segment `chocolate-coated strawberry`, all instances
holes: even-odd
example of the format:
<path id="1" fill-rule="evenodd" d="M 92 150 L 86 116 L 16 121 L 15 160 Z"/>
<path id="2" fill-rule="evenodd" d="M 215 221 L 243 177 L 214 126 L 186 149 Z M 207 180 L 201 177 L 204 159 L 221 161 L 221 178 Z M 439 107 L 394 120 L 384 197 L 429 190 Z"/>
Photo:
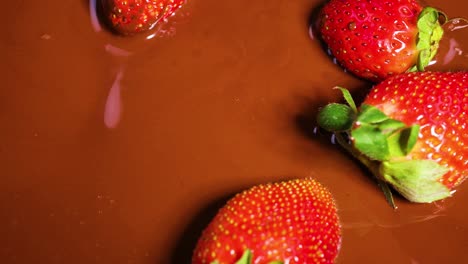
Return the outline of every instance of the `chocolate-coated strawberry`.
<path id="1" fill-rule="evenodd" d="M 319 16 L 318 27 L 321 37 L 328 47 L 330 52 L 347 71 L 362 78 L 377 82 L 394 75 L 408 71 L 423 70 L 435 55 L 437 51 L 439 41 L 442 37 L 443 30 L 439 22 L 440 12 L 434 8 L 428 7 L 423 8 L 417 0 L 330 0 L 323 8 Z"/>
<path id="2" fill-rule="evenodd" d="M 348 92 L 341 88 L 348 104 L 329 104 L 321 110 L 318 116 L 318 124 L 328 130 L 334 132 L 341 144 L 369 168 L 383 186 L 389 200 L 393 203 L 384 184 L 389 184 L 411 202 L 431 202 L 451 196 L 455 188 L 468 177 L 468 121 L 468 72 L 416 72 L 406 73 L 390 78 L 375 86 L 369 93 L 358 110 Z"/>
<path id="3" fill-rule="evenodd" d="M 313 179 L 299 179 L 283 182 L 256 186 L 235 196 L 222 208 L 203 232 L 193 254 L 192 264 L 237 264 L 308 263 L 333 263 L 339 251 L 341 240 L 340 228 L 336 208 L 331 193 L 323 186 Z"/>
<path id="4" fill-rule="evenodd" d="M 131 35 L 137 33 L 144 32 L 153 28 L 158 22 L 163 21 L 167 18 L 172 15 L 184 4 L 186 0 L 101 0 L 103 13 L 107 22 L 113 31 L 122 35 Z"/>

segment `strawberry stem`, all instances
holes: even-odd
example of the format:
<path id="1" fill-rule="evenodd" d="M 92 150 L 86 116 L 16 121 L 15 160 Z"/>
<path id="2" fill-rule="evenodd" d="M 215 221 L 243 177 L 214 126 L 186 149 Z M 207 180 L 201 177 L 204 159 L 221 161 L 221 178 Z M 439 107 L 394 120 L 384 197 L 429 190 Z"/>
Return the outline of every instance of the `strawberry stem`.
<path id="1" fill-rule="evenodd" d="M 336 139 L 339 145 L 343 148 L 356 159 L 359 161 L 369 170 L 376 180 L 390 206 L 394 209 L 398 209 L 394 202 L 393 195 L 389 186 L 382 176 L 380 169 L 380 162 L 371 160 L 356 149 L 352 147 L 348 141 L 344 138 L 343 133 L 334 133 Z"/>

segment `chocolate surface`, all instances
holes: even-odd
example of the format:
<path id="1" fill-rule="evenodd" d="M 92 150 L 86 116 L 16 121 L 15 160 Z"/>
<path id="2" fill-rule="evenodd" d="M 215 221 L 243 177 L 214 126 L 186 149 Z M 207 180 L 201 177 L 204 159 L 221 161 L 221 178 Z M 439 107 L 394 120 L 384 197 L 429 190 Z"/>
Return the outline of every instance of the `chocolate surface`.
<path id="1" fill-rule="evenodd" d="M 355 94 L 365 94 L 370 85 L 343 72 L 323 51 L 319 42 L 309 36 L 309 26 L 313 12 L 322 2 L 317 0 L 279 1 L 238 1 L 192 0 L 171 23 L 160 28 L 161 37 L 141 36 L 126 38 L 113 35 L 97 24 L 87 0 L 5 1 L 3 19 L 5 24 L 0 42 L 2 61 L 0 67 L 3 83 L 0 92 L 0 165 L 2 177 L 0 196 L 0 260 L 7 263 L 188 263 L 198 235 L 216 211 L 231 195 L 255 184 L 293 178 L 314 177 L 331 190 L 338 204 L 343 230 L 343 244 L 337 263 L 468 263 L 466 248 L 468 241 L 468 183 L 461 184 L 454 197 L 432 204 L 411 204 L 397 196 L 398 211 L 394 211 L 386 204 L 383 194 L 363 169 L 329 140 L 327 136 L 316 132 L 314 121 L 317 109 L 328 102 L 340 100 L 340 94 L 330 88 L 336 85 L 346 86 Z M 432 0 L 426 2 L 443 10 L 452 17 L 467 16 L 468 2 Z M 467 48 L 468 34 L 457 30 L 456 39 Z M 467 58 L 457 57 L 457 65 L 466 63 Z"/>

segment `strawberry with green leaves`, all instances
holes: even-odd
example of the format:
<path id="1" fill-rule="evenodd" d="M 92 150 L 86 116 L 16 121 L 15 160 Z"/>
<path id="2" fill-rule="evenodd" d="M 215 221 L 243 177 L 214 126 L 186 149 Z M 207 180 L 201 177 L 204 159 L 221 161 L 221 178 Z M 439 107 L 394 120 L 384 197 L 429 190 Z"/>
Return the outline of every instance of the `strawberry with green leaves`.
<path id="1" fill-rule="evenodd" d="M 435 55 L 437 51 L 439 42 L 443 35 L 443 30 L 439 21 L 439 17 L 444 15 L 432 7 L 422 7 L 417 0 L 329 0 L 322 9 L 319 16 L 318 27 L 321 37 L 327 46 L 330 52 L 347 71 L 359 77 L 376 82 L 381 81 L 391 76 L 408 71 L 423 70 Z"/>
<path id="2" fill-rule="evenodd" d="M 132 35 L 138 33 L 147 31 L 155 27 L 158 22 L 163 21 L 174 14 L 184 4 L 186 0 L 101 0 L 102 8 L 107 22 L 113 31 L 122 35 Z"/>
<path id="3" fill-rule="evenodd" d="M 307 178 L 257 186 L 236 195 L 222 208 L 203 232 L 195 249 L 191 264 L 240 264 L 323 263 L 333 263 L 338 253 L 341 243 L 341 236 L 336 207 L 330 192 L 315 180 Z"/>
<path id="4" fill-rule="evenodd" d="M 367 167 L 376 176 L 390 203 L 394 205 L 388 185 L 390 185 L 403 196 L 413 202 L 431 202 L 449 197 L 457 186 L 467 178 L 468 174 L 468 117 L 468 72 L 413 72 L 391 77 L 372 88 L 372 89 L 358 110 L 348 91 L 342 88 L 347 105 L 331 103 L 320 110 L 318 117 L 318 123 L 322 128 L 334 132 L 340 144 Z"/>

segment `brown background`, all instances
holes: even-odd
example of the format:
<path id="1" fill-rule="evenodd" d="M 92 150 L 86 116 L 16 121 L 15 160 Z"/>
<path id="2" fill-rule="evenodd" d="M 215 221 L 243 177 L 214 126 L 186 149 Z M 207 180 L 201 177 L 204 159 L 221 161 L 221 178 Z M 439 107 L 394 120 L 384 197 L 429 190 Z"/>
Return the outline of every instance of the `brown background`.
<path id="1" fill-rule="evenodd" d="M 314 116 L 318 107 L 340 98 L 331 88 L 336 85 L 342 85 L 361 95 L 371 86 L 341 71 L 325 54 L 316 40 L 311 40 L 308 34 L 309 17 L 321 2 L 314 0 L 242 0 L 236 1 L 194 0 L 181 11 L 184 17 L 175 19 L 177 30 L 175 36 L 148 40 L 142 38 L 124 39 L 92 30 L 87 0 L 23 0 L 2 3 L 3 32 L 0 41 L 1 62 L 0 115 L 0 263 L 188 263 L 197 235 L 223 201 L 234 193 L 258 183 L 298 177 L 314 177 L 330 188 L 338 204 L 343 227 L 343 243 L 338 263 L 468 263 L 466 248 L 468 241 L 467 186 L 461 186 L 454 197 L 435 204 L 415 205 L 398 198 L 399 211 L 393 212 L 386 204 L 381 193 L 362 168 L 329 142 L 327 136 L 314 134 Z M 120 122 L 115 129 L 106 128 L 103 119 L 106 98 L 119 67 L 124 67 L 122 83 L 122 114 Z M 468 1 L 429 1 L 452 16 L 462 16 L 468 9 Z M 112 56 L 103 48 L 107 44 L 129 50 L 134 54 L 126 58 Z"/>

